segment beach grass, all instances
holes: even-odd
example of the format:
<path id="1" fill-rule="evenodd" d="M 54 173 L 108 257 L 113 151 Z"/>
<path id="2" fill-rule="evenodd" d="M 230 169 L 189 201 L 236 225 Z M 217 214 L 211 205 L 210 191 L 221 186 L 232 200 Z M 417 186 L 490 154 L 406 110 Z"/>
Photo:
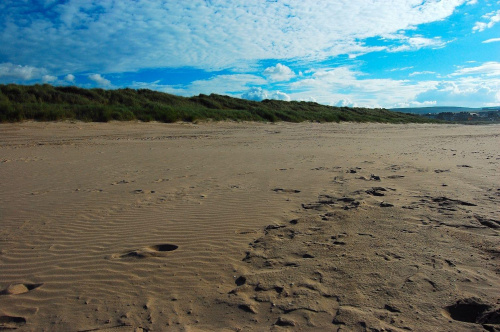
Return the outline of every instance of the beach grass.
<path id="1" fill-rule="evenodd" d="M 379 109 L 326 106 L 314 102 L 273 100 L 253 101 L 215 94 L 184 97 L 146 89 L 132 89 L 128 88 L 111 90 L 97 88 L 89 89 L 72 86 L 53 86 L 48 84 L 24 85 L 8 84 L 0 86 L 0 122 L 17 122 L 27 120 L 44 121 L 77 120 L 92 122 L 107 122 L 113 120 L 125 121 L 136 120 L 147 122 L 154 121 L 169 123 L 181 121 L 191 122 L 207 120 L 220 121 L 224 120 L 274 122 L 282 121 L 291 122 L 311 121 L 316 122 L 346 122 L 415 123 L 438 122 L 421 116 L 390 111 L 386 109 Z"/>

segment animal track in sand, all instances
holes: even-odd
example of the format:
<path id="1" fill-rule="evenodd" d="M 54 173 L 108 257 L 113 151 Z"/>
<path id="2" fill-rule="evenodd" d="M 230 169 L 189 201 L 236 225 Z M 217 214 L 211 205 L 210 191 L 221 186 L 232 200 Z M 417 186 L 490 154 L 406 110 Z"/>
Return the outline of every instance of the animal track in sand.
<path id="1" fill-rule="evenodd" d="M 174 251 L 174 250 L 178 249 L 178 245 L 168 244 L 158 244 L 160 245 L 155 245 L 129 251 L 122 254 L 116 254 L 112 255 L 112 258 L 134 258 L 141 259 L 151 257 L 155 257 L 164 256 L 166 252 Z"/>

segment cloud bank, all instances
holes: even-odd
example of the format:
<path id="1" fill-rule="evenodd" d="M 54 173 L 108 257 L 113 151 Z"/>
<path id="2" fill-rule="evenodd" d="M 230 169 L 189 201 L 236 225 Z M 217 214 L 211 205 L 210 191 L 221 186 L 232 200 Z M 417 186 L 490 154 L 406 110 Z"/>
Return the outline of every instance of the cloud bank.
<path id="1" fill-rule="evenodd" d="M 73 0 L 2 0 L 0 8 L 0 83 L 36 83 L 111 88 L 121 87 L 146 88 L 186 96 L 215 93 L 250 99 L 308 100 L 330 105 L 379 107 L 441 105 L 456 97 L 461 106 L 500 103 L 499 60 L 489 55 L 499 40 L 494 28 L 500 20 L 500 10 L 495 9 L 496 0 L 424 0 L 374 1 L 319 0 L 315 1 L 276 0 L 261 1 L 230 0 L 155 1 Z M 474 39 L 474 48 L 468 45 Z"/>
<path id="2" fill-rule="evenodd" d="M 215 1 L 193 0 L 188 4 L 176 0 L 158 1 L 139 0 L 135 1 L 89 1 L 69 0 L 64 2 L 4 0 L 0 6 L 0 41 L 2 45 L 0 58 L 7 62 L 36 67 L 46 67 L 54 75 L 90 71 L 103 73 L 133 71 L 145 68 L 190 66 L 210 70 L 243 66 L 249 62 L 267 59 L 324 59 L 341 54 L 357 55 L 387 48 L 366 46 L 362 41 L 369 37 L 398 35 L 400 44 L 394 51 L 441 45 L 441 40 L 422 36 L 406 37 L 404 31 L 418 25 L 441 20 L 452 14 L 456 7 L 464 4 L 466 0 L 439 0 L 361 1 L 326 0 L 310 1 Z"/>

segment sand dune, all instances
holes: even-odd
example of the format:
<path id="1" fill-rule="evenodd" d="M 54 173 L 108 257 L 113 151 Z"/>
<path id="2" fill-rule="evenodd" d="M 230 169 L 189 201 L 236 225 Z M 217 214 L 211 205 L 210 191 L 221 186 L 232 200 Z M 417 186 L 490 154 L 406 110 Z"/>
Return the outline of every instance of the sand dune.
<path id="1" fill-rule="evenodd" d="M 128 123 L 26 123 L 0 125 L 0 329 L 27 331 L 258 331 L 276 330 L 319 331 L 500 331 L 500 171 L 500 126 L 348 124 L 295 124 L 215 123 L 193 124 Z"/>

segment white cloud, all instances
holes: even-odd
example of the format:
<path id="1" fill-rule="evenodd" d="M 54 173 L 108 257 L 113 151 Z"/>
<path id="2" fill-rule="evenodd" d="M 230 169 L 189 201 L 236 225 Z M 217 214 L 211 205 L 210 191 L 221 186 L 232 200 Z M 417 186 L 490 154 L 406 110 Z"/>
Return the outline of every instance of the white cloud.
<path id="1" fill-rule="evenodd" d="M 291 98 L 288 94 L 278 91 L 273 92 L 269 92 L 259 87 L 255 87 L 248 90 L 248 91 L 241 95 L 241 99 L 242 98 L 250 100 L 261 101 L 265 99 L 275 99 L 280 100 L 289 101 L 292 99 Z"/>
<path id="2" fill-rule="evenodd" d="M 294 77 L 295 73 L 288 67 L 279 63 L 275 66 L 266 68 L 263 72 L 264 76 L 268 77 L 271 81 L 287 81 Z"/>
<path id="3" fill-rule="evenodd" d="M 424 92 L 415 97 L 415 101 L 421 101 L 434 100 L 438 101 L 440 105 L 454 105 L 468 107 L 473 107 L 493 105 L 497 106 L 500 102 L 500 79 L 490 79 L 486 80 L 479 78 L 473 78 L 467 77 L 452 81 L 445 81 L 438 84 L 435 88 Z"/>
<path id="4" fill-rule="evenodd" d="M 468 0 L 466 4 L 469 5 L 473 5 L 477 4 L 478 0 Z"/>
<path id="5" fill-rule="evenodd" d="M 103 77 L 99 74 L 92 74 L 88 76 L 88 78 L 96 83 L 101 86 L 109 87 L 111 84 L 111 82 Z"/>
<path id="6" fill-rule="evenodd" d="M 200 94 L 209 94 L 213 93 L 218 94 L 223 94 L 233 96 L 240 96 L 243 91 L 247 91 L 251 86 L 263 85 L 267 83 L 266 80 L 259 76 L 247 74 L 234 74 L 230 75 L 217 75 L 205 80 L 197 80 L 185 85 L 169 85 L 161 84 L 159 80 L 152 82 L 135 82 L 129 87 L 138 89 L 145 88 L 183 96 L 191 96 Z"/>
<path id="7" fill-rule="evenodd" d="M 500 38 L 491 38 L 493 39 L 489 39 L 482 42 L 483 43 L 489 43 L 496 42 L 500 42 Z"/>
<path id="8" fill-rule="evenodd" d="M 432 80 L 420 81 L 385 79 L 374 79 L 351 67 L 340 67 L 308 71 L 308 77 L 289 84 L 285 89 L 293 100 L 304 100 L 313 93 L 319 103 L 330 105 L 368 107 L 420 107 L 440 105 L 451 105 L 473 107 L 500 105 L 500 78 L 498 74 L 493 75 L 498 69 L 498 63 L 489 62 L 476 67 L 464 68 L 458 70 L 443 81 Z"/>
<path id="9" fill-rule="evenodd" d="M 268 98 L 268 95 L 266 91 L 259 87 L 255 87 L 253 88 L 252 88 L 243 94 L 242 93 L 241 98 L 249 100 L 260 101 Z"/>
<path id="10" fill-rule="evenodd" d="M 430 71 L 423 71 L 419 72 L 414 72 L 409 74 L 408 76 L 412 77 L 414 76 L 421 75 L 436 74 L 436 72 Z"/>
<path id="11" fill-rule="evenodd" d="M 401 103 L 396 104 L 393 108 L 400 108 L 419 107 L 429 107 L 436 106 L 437 102 L 435 100 L 433 101 L 426 101 L 422 102 L 416 101 L 409 101 Z"/>
<path id="12" fill-rule="evenodd" d="M 433 48 L 442 48 L 448 43 L 444 41 L 440 37 L 430 38 L 425 38 L 420 36 L 414 37 L 399 36 L 393 39 L 399 39 L 403 44 L 399 46 L 389 47 L 387 51 L 393 52 L 412 51 L 417 50 L 428 47 Z"/>
<path id="13" fill-rule="evenodd" d="M 333 68 L 319 69 L 312 72 L 309 77 L 297 81 L 289 84 L 290 95 L 292 99 L 296 100 L 305 99 L 313 92 L 318 102 L 323 104 L 332 105 L 337 105 L 345 100 L 347 105 L 355 105 L 361 107 L 391 107 L 394 105 L 412 100 L 420 93 L 424 92 L 436 86 L 437 82 L 433 81 L 413 82 L 406 80 L 380 79 L 365 78 L 365 74 L 354 69 L 348 66 Z"/>
<path id="14" fill-rule="evenodd" d="M 474 25 L 473 30 L 474 32 L 478 31 L 481 32 L 485 30 L 487 28 L 488 24 L 483 22 L 476 22 L 475 27 Z"/>
<path id="15" fill-rule="evenodd" d="M 348 98 L 345 98 L 340 100 L 335 103 L 335 106 L 342 107 L 358 107 L 358 105 L 354 102 Z"/>
<path id="16" fill-rule="evenodd" d="M 414 68 L 413 66 L 408 66 L 410 67 L 394 68 L 389 70 L 390 72 L 403 71 L 404 71 Z"/>
<path id="17" fill-rule="evenodd" d="M 421 81 L 409 80 L 381 79 L 373 78 L 351 66 L 345 66 L 304 71 L 306 76 L 288 84 L 280 85 L 284 90 L 288 92 L 292 100 L 304 100 L 313 94 L 319 103 L 330 105 L 368 107 L 419 107 L 439 105 L 450 105 L 476 107 L 500 104 L 500 63 L 494 62 L 488 62 L 477 66 L 459 69 L 444 79 L 420 80 Z M 413 75 L 436 74 L 432 72 L 414 72 Z"/>
<path id="18" fill-rule="evenodd" d="M 270 99 L 274 99 L 286 101 L 290 101 L 291 99 L 291 97 L 287 94 L 283 92 L 279 91 L 274 91 L 276 92 L 271 93 L 268 98 Z"/>
<path id="19" fill-rule="evenodd" d="M 317 103 L 317 99 L 314 97 L 311 96 L 305 99 L 299 101 L 304 101 L 313 102 Z"/>
<path id="20" fill-rule="evenodd" d="M 31 2 L 20 2 L 15 6 L 9 5 L 0 12 L 0 20 L 5 23 L 0 31 L 0 42 L 4 59 L 16 59 L 17 63 L 46 68 L 56 75 L 62 75 L 66 72 L 82 72 L 87 71 L 104 73 L 130 71 L 146 68 L 191 66 L 208 70 L 237 67 L 267 59 L 298 59 L 319 60 L 345 53 L 352 57 L 369 52 L 382 50 L 386 47 L 372 47 L 362 44 L 366 38 L 383 36 L 413 29 L 418 25 L 442 20 L 451 15 L 458 6 L 464 4 L 466 0 L 429 1 L 413 0 L 387 1 L 347 1 L 343 0 L 293 1 L 206 1 L 202 0 L 182 1 L 82 1 L 72 0 L 64 2 L 47 1 L 45 10 L 33 10 Z M 440 47 L 444 42 L 438 38 L 417 37 L 407 37 L 395 47 L 389 47 L 392 51 L 413 50 L 423 47 Z"/>
<path id="21" fill-rule="evenodd" d="M 234 95 L 245 90 L 250 86 L 254 85 L 265 84 L 265 80 L 258 76 L 247 74 L 234 74 L 230 75 L 218 75 L 206 80 L 197 80 L 184 87 L 185 94 L 192 95 L 202 93 L 208 94 L 213 93 Z"/>
<path id="22" fill-rule="evenodd" d="M 475 26 L 473 28 L 473 32 L 481 32 L 489 28 L 492 28 L 496 23 L 500 22 L 500 10 L 499 10 L 488 13 L 482 17 L 488 21 L 486 22 L 476 22 Z"/>
<path id="23" fill-rule="evenodd" d="M 44 75 L 46 75 L 47 71 L 45 68 L 38 68 L 30 66 L 26 66 L 16 65 L 8 62 L 6 63 L 0 63 L 0 79 L 4 78 L 2 79 L 25 80 L 40 79 Z"/>
<path id="24" fill-rule="evenodd" d="M 75 81 L 75 76 L 71 74 L 69 74 L 65 76 L 64 79 L 66 81 L 71 83 Z"/>
<path id="25" fill-rule="evenodd" d="M 42 80 L 44 83 L 48 83 L 53 82 L 57 80 L 57 77 L 56 76 L 48 75 L 44 75 L 43 77 L 42 75 Z"/>
<path id="26" fill-rule="evenodd" d="M 464 68 L 460 69 L 455 72 L 450 75 L 452 76 L 472 75 L 495 76 L 500 76 L 500 62 L 487 62 L 479 66 Z"/>

